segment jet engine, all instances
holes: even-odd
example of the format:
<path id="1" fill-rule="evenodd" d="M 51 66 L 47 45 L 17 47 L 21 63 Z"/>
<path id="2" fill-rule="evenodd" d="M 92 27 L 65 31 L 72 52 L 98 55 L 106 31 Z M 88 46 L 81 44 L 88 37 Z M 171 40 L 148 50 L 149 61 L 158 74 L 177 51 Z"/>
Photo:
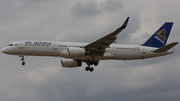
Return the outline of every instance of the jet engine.
<path id="1" fill-rule="evenodd" d="M 62 68 L 63 67 L 69 68 L 78 67 L 82 65 L 82 61 L 78 60 L 70 59 L 61 59 Z"/>
<path id="2" fill-rule="evenodd" d="M 70 46 L 67 50 L 68 52 L 68 56 L 84 56 L 90 54 L 90 51 L 87 50 L 83 48 L 71 47 Z"/>

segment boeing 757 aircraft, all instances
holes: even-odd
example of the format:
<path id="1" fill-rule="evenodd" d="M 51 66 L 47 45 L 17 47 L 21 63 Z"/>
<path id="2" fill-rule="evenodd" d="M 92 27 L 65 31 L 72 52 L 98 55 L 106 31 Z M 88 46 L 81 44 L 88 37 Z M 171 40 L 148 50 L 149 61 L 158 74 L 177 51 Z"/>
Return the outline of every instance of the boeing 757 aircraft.
<path id="1" fill-rule="evenodd" d="M 175 46 L 179 42 L 173 42 L 167 45 L 166 44 L 169 35 L 173 24 L 172 22 L 167 22 L 154 33 L 144 44 L 140 45 L 135 45 L 115 44 L 111 44 L 117 39 L 117 35 L 124 29 L 125 29 L 128 23 L 129 17 L 125 20 L 125 21 L 123 25 L 113 32 L 91 43 L 85 43 L 65 42 L 43 41 L 33 41 L 29 40 L 12 42 L 2 49 L 2 52 L 7 54 L 14 55 L 19 55 L 20 58 L 21 56 L 22 65 L 25 65 L 24 56 L 46 56 L 63 57 L 63 59 L 61 59 L 62 67 L 70 68 L 77 67 L 81 66 L 83 61 L 84 62 L 88 65 L 87 66 L 84 70 L 92 72 L 95 68 L 89 66 L 93 65 L 97 66 L 98 65 L 100 60 L 128 60 L 143 59 L 161 56 L 166 55 L 173 53 L 174 52 L 168 49 L 170 49 Z"/>

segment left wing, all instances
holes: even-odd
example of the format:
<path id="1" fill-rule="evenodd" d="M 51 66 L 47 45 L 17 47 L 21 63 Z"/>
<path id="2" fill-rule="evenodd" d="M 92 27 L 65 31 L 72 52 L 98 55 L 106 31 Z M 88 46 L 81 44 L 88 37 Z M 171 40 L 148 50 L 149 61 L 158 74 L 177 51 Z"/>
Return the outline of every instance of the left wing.
<path id="1" fill-rule="evenodd" d="M 115 43 L 116 38 L 117 39 L 116 35 L 120 33 L 123 29 L 125 29 L 128 23 L 129 17 L 128 17 L 122 26 L 113 32 L 95 41 L 83 47 L 86 49 L 93 51 L 97 53 L 97 52 L 101 54 L 98 55 L 102 56 L 104 53 L 106 48 L 108 48 L 114 41 Z"/>

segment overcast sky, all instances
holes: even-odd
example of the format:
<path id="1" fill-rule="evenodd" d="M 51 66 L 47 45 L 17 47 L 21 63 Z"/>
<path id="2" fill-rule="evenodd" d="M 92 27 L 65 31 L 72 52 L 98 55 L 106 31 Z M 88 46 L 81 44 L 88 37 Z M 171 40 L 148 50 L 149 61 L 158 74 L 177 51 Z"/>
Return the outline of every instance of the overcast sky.
<path id="1" fill-rule="evenodd" d="M 25 57 L 26 65 L 24 66 L 21 65 L 20 57 L 8 55 L 0 53 L 0 101 L 179 101 L 180 99 L 180 46 L 179 44 L 173 48 L 174 53 L 166 56 L 143 60 L 127 61 L 112 60 L 108 61 L 100 61 L 100 64 L 96 67 L 94 72 L 90 73 L 85 71 L 86 63 L 81 67 L 70 69 L 61 67 L 60 58 L 50 57 L 33 57 L 29 56 Z M 124 20 L 128 17 L 130 18 L 127 28 L 118 35 L 116 42 L 120 44 L 143 44 L 160 26 L 166 22 L 174 22 L 174 24 L 169 38 L 167 43 L 176 42 L 180 41 L 180 0 L 0 0 L 0 45 L 1 49 L 11 42 L 19 40 L 36 40 L 59 41 L 86 42 L 92 42 L 101 37 L 115 30 L 123 24 Z"/>

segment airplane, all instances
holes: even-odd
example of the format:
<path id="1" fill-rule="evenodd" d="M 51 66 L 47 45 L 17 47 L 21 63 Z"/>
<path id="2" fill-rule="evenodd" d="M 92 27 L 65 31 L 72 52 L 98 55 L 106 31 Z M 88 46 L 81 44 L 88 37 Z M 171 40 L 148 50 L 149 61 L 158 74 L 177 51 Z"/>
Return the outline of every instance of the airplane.
<path id="1" fill-rule="evenodd" d="M 157 57 L 167 55 L 173 53 L 170 49 L 180 42 L 173 42 L 167 45 L 166 44 L 167 41 L 172 27 L 173 26 L 173 22 L 166 22 L 142 45 L 135 45 L 117 44 L 113 44 L 117 38 L 117 35 L 124 29 L 125 29 L 128 23 L 129 19 L 129 17 L 128 16 L 123 25 L 113 32 L 91 43 L 87 43 L 67 42 L 43 41 L 31 41 L 33 40 L 18 41 L 12 42 L 2 49 L 2 52 L 6 54 L 15 55 L 19 55 L 20 58 L 21 56 L 22 65 L 25 65 L 24 56 L 45 56 L 62 57 L 61 61 L 62 67 L 69 68 L 79 67 L 82 66 L 82 62 L 86 62 L 87 66 L 84 70 L 92 72 L 94 69 L 91 65 L 97 66 L 98 65 L 100 60 L 130 60 L 143 59 Z"/>

